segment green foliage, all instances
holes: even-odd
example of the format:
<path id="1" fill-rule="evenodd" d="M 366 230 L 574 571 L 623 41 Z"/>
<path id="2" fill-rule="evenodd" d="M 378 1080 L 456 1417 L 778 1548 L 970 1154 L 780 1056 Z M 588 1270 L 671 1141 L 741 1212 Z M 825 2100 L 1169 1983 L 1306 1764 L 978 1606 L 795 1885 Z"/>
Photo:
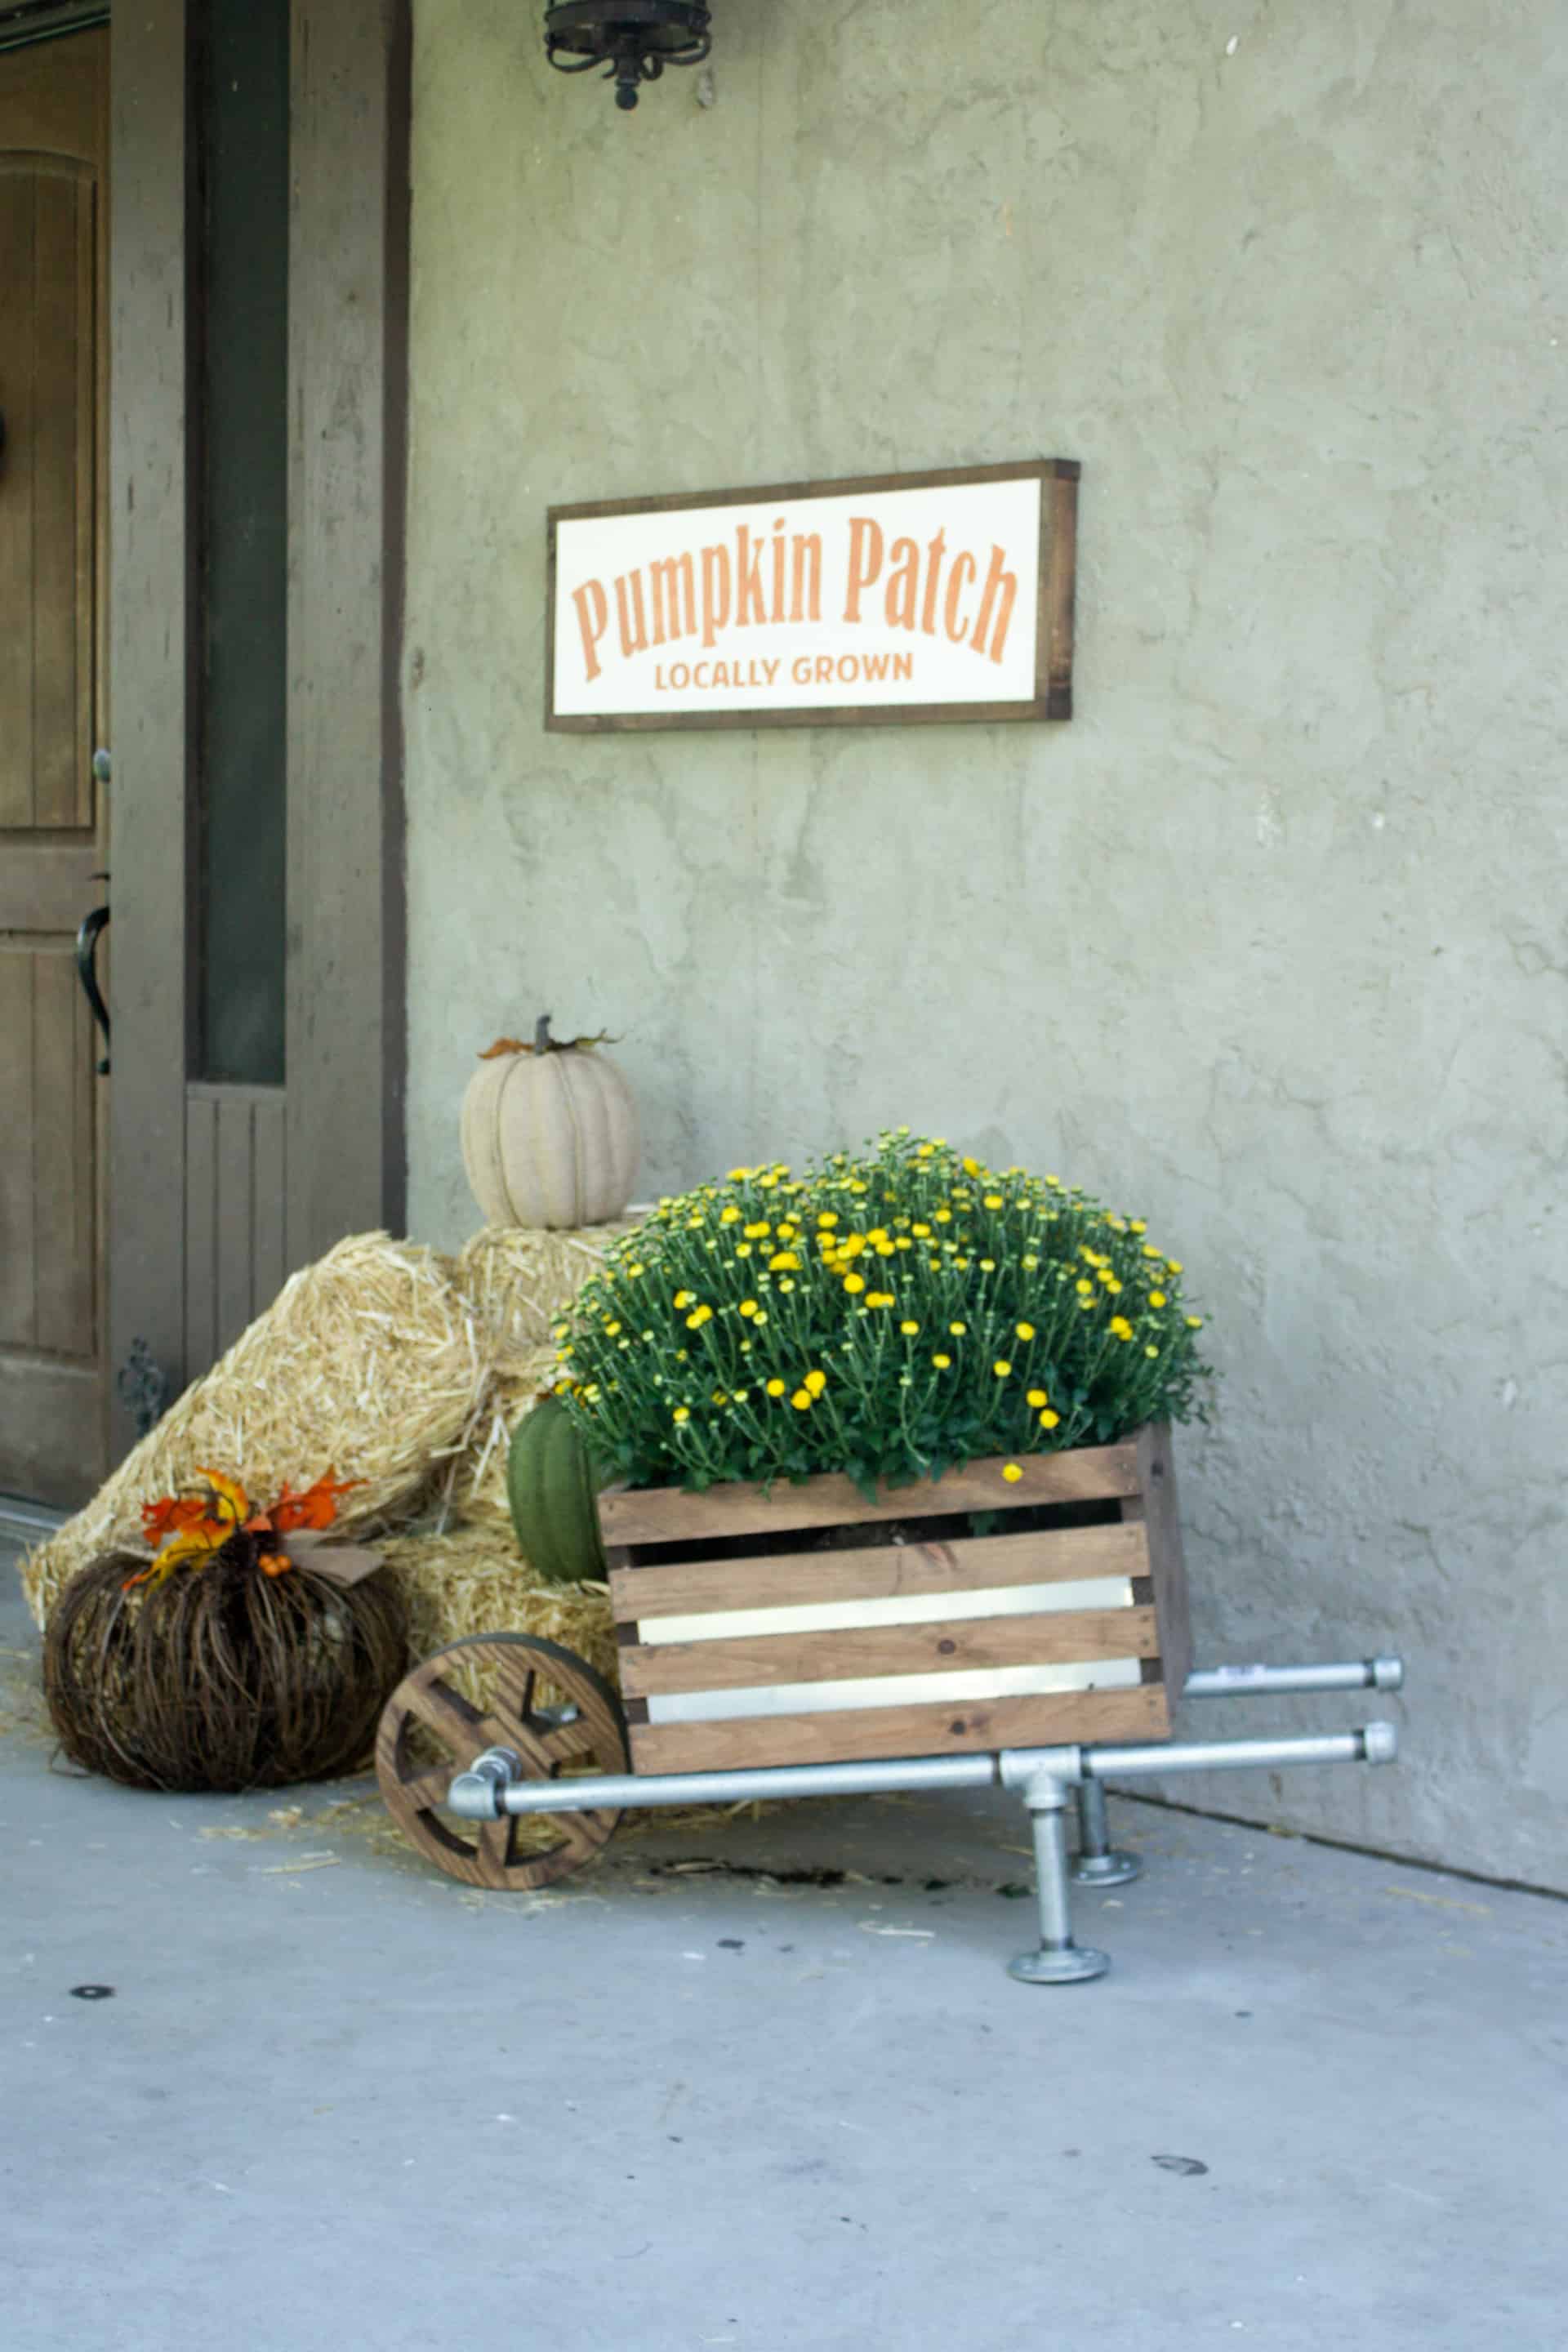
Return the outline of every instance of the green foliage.
<path id="1" fill-rule="evenodd" d="M 784 1166 L 733 1170 L 726 1181 L 662 1202 L 646 1225 L 616 1244 L 558 1330 L 561 1398 L 605 1475 L 638 1486 L 790 1478 L 842 1470 L 863 1486 L 908 1483 L 967 1460 L 1113 1441 L 1149 1421 L 1189 1418 L 1201 1365 L 1178 1263 L 1148 1241 L 1142 1222 L 1109 1213 L 1077 1190 L 1015 1168 L 1001 1175 L 901 1129 L 860 1160 L 841 1153 L 796 1178 Z"/>

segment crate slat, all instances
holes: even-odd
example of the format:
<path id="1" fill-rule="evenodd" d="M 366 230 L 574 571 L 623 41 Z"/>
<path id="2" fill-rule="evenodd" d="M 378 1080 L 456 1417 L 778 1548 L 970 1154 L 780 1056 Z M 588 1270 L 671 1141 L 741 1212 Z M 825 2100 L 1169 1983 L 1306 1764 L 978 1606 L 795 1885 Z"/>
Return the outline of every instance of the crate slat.
<path id="1" fill-rule="evenodd" d="M 623 1692 L 644 1697 L 712 1690 L 939 1672 L 1074 1663 L 1159 1654 L 1158 1622 L 1153 1607 L 1082 1611 L 1030 1616 L 668 1643 L 623 1648 L 618 1662 Z"/>
<path id="2" fill-rule="evenodd" d="M 669 1772 L 866 1759 L 889 1759 L 1091 1741 L 1137 1741 L 1166 1738 L 1170 1728 L 1166 1690 L 1157 1683 L 1132 1689 L 999 1699 L 959 1705 L 910 1706 L 787 1717 L 765 1717 L 693 1723 L 631 1724 L 634 1767 L 638 1772 Z"/>
<path id="3" fill-rule="evenodd" d="M 1142 1525 L 1129 1524 L 1019 1535 L 963 1538 L 949 1544 L 882 1545 L 826 1553 L 789 1553 L 753 1558 L 612 1568 L 610 1584 L 616 1616 L 625 1622 L 644 1622 L 665 1616 L 758 1609 L 811 1602 L 897 1598 L 964 1591 L 979 1587 L 1142 1577 L 1149 1573 L 1148 1540 Z"/>
<path id="4" fill-rule="evenodd" d="M 654 1544 L 749 1536 L 766 1532 L 871 1523 L 983 1509 L 1008 1510 L 1040 1504 L 1112 1500 L 1139 1493 L 1138 1445 L 1130 1441 L 1118 1445 L 1019 1457 L 1020 1478 L 1013 1483 L 1003 1478 L 1004 1458 L 971 1463 L 935 1480 L 879 1491 L 876 1501 L 868 1501 L 847 1477 L 823 1475 L 796 1486 L 780 1480 L 770 1489 L 736 1481 L 696 1495 L 676 1488 L 607 1490 L 598 1500 L 605 1545 Z"/>

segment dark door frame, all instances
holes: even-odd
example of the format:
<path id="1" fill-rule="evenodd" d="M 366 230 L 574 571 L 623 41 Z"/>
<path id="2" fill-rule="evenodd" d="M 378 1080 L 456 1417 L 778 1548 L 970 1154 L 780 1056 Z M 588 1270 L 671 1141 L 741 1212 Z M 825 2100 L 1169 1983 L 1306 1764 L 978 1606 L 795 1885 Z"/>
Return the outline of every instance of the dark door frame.
<path id="1" fill-rule="evenodd" d="M 290 121 L 289 554 L 287 765 L 289 870 L 286 1083 L 266 1119 L 248 1098 L 234 1131 L 256 1139 L 234 1197 L 267 1206 L 267 1281 L 317 1256 L 345 1233 L 405 1222 L 405 967 L 403 757 L 400 703 L 406 444 L 410 0 L 292 0 Z M 234 1332 L 205 1313 L 213 1270 L 192 1238 L 232 1230 L 200 1189 L 216 1179 L 186 1150 L 193 1115 L 213 1120 L 212 1087 L 192 1103 L 189 926 L 198 569 L 193 530 L 190 49 L 198 0 L 144 0 L 118 11 L 111 41 L 110 667 L 114 714 L 110 819 L 114 1018 L 109 1169 L 110 1458 L 135 1434 L 115 1377 L 141 1339 L 174 1393 Z"/>

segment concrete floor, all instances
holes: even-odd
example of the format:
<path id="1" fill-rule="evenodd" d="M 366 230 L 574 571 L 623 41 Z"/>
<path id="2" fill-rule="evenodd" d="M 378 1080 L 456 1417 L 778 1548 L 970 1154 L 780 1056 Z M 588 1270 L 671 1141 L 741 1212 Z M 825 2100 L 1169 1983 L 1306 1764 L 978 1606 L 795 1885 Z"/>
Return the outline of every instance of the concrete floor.
<path id="1" fill-rule="evenodd" d="M 353 2352 L 504 2344 L 563 2352 L 953 2352 L 1191 2351 L 1240 2342 L 1270 2352 L 1554 2352 L 1568 2337 L 1562 2186 L 1568 2174 L 1568 1906 L 1131 1802 L 1113 1807 L 1114 1830 L 1147 1859 L 1142 1884 L 1082 1902 L 1078 1932 L 1114 1951 L 1110 1979 L 1062 1991 L 1016 1986 L 1002 1964 L 1030 1935 L 1025 1816 L 1006 1801 L 854 1801 L 618 1840 L 598 1873 L 542 1897 L 482 1896 L 427 1870 L 388 1838 L 369 1782 L 247 1799 L 159 1799 L 52 1771 L 31 1694 L 34 1643 L 8 1572 L 0 1579 L 0 1828 L 6 1888 L 0 1939 L 0 2337 L 9 2352 Z M 843 1885 L 788 1885 L 744 1871 L 843 1865 Z"/>

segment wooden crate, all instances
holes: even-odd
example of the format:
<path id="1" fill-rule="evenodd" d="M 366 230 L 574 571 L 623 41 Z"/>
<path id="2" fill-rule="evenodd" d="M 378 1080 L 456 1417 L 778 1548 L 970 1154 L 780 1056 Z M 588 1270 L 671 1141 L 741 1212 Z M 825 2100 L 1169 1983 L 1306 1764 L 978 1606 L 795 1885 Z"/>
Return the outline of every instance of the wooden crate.
<path id="1" fill-rule="evenodd" d="M 1191 1661 L 1170 1432 L 1161 1425 L 1115 1445 L 1021 1458 L 1022 1477 L 1005 1481 L 1001 1460 L 974 1462 L 932 1484 L 881 1491 L 870 1503 L 842 1475 L 763 1488 L 732 1483 L 697 1496 L 678 1489 L 608 1490 L 600 1498 L 635 1769 L 670 1772 L 1169 1737 L 1171 1688 L 1179 1691 Z M 998 1513 L 991 1533 L 969 1534 L 969 1513 Z"/>

